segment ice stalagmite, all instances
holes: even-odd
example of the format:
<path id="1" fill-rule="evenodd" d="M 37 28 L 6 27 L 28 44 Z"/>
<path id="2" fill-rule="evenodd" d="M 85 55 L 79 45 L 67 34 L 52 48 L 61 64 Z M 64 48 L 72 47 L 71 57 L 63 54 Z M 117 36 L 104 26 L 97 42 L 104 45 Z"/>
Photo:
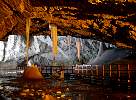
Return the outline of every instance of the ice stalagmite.
<path id="1" fill-rule="evenodd" d="M 24 71 L 23 76 L 24 79 L 29 80 L 42 80 L 43 78 L 42 74 L 41 73 L 36 65 L 31 65 L 31 67 L 27 67 Z"/>

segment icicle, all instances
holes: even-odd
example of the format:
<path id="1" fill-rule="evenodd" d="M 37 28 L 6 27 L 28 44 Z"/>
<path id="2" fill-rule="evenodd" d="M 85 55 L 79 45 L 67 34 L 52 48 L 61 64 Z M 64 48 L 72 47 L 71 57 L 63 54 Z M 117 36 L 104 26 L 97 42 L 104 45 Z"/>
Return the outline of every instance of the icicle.
<path id="1" fill-rule="evenodd" d="M 29 36 L 30 26 L 31 20 L 32 19 L 28 18 L 26 20 L 26 62 L 28 65 L 28 54 L 29 42 Z"/>
<path id="2" fill-rule="evenodd" d="M 67 43 L 69 47 L 69 52 L 68 50 L 69 54 L 69 58 L 70 56 L 70 50 L 71 40 L 71 36 L 69 34 L 67 37 Z"/>
<path id="3" fill-rule="evenodd" d="M 21 0 L 21 2 L 19 6 L 20 6 L 20 11 L 23 12 L 25 8 L 24 6 L 24 2 L 25 1 Z"/>
<path id="4" fill-rule="evenodd" d="M 97 56 L 101 56 L 104 51 L 103 47 L 103 43 L 101 41 L 100 43 L 99 50 Z"/>
<path id="5" fill-rule="evenodd" d="M 78 39 L 80 38 L 76 39 L 76 43 L 77 51 L 77 56 L 80 62 L 80 39 Z"/>
<path id="6" fill-rule="evenodd" d="M 52 43 L 53 47 L 53 51 L 54 57 L 57 55 L 58 51 L 57 45 L 58 43 L 57 30 L 57 26 L 53 25 L 50 26 L 51 31 Z"/>
<path id="7" fill-rule="evenodd" d="M 83 41 L 84 40 L 80 39 L 81 50 L 83 51 Z"/>

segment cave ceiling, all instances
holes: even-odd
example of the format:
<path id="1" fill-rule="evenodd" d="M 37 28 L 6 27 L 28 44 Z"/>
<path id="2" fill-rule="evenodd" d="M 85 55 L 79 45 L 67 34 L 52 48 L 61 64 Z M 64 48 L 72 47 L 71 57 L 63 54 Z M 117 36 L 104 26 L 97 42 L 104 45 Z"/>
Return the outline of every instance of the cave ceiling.
<path id="1" fill-rule="evenodd" d="M 58 29 L 58 34 L 61 35 L 69 35 L 84 38 L 96 39 L 101 41 L 110 43 L 114 44 L 118 47 L 125 48 L 131 48 L 136 49 L 136 3 L 132 2 L 109 2 L 91 3 L 86 0 L 0 0 L 0 40 L 6 40 L 8 36 L 9 35 L 14 34 L 25 35 L 26 25 L 26 18 L 31 18 L 31 22 L 30 35 L 50 35 L 49 26 L 49 24 L 53 24 L 57 25 Z"/>

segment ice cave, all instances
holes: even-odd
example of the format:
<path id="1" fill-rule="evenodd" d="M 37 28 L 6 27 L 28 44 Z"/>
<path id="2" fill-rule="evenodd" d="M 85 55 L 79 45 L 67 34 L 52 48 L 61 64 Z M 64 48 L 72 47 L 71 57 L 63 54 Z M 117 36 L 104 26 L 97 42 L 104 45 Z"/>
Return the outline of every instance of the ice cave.
<path id="1" fill-rule="evenodd" d="M 0 100 L 116 100 L 136 100 L 136 27 L 136 0 L 0 0 L 0 71 Z"/>

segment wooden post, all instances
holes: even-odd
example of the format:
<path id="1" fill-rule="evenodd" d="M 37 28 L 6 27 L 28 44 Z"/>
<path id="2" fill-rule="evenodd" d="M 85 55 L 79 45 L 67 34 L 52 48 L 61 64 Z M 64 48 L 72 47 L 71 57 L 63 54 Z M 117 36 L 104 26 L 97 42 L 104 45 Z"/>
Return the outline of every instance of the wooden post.
<path id="1" fill-rule="evenodd" d="M 78 73 L 79 75 L 79 66 L 77 64 Z"/>
<path id="2" fill-rule="evenodd" d="M 64 79 L 64 70 L 62 68 L 61 71 L 60 79 Z"/>
<path id="3" fill-rule="evenodd" d="M 104 63 L 102 67 L 103 75 L 103 80 L 104 78 L 105 73 L 104 68 Z"/>
<path id="4" fill-rule="evenodd" d="M 112 65 L 110 63 L 110 76 L 111 78 L 112 69 Z"/>
<path id="5" fill-rule="evenodd" d="M 128 82 L 130 82 L 130 65 L 128 63 Z"/>
<path id="6" fill-rule="evenodd" d="M 88 69 L 87 65 L 86 68 L 86 74 L 87 76 Z"/>
<path id="7" fill-rule="evenodd" d="M 82 66 L 82 73 L 83 75 L 84 66 Z"/>
<path id="8" fill-rule="evenodd" d="M 98 65 L 96 65 L 96 76 L 98 79 Z"/>
<path id="9" fill-rule="evenodd" d="M 120 81 L 120 64 L 118 64 L 118 81 Z"/>

